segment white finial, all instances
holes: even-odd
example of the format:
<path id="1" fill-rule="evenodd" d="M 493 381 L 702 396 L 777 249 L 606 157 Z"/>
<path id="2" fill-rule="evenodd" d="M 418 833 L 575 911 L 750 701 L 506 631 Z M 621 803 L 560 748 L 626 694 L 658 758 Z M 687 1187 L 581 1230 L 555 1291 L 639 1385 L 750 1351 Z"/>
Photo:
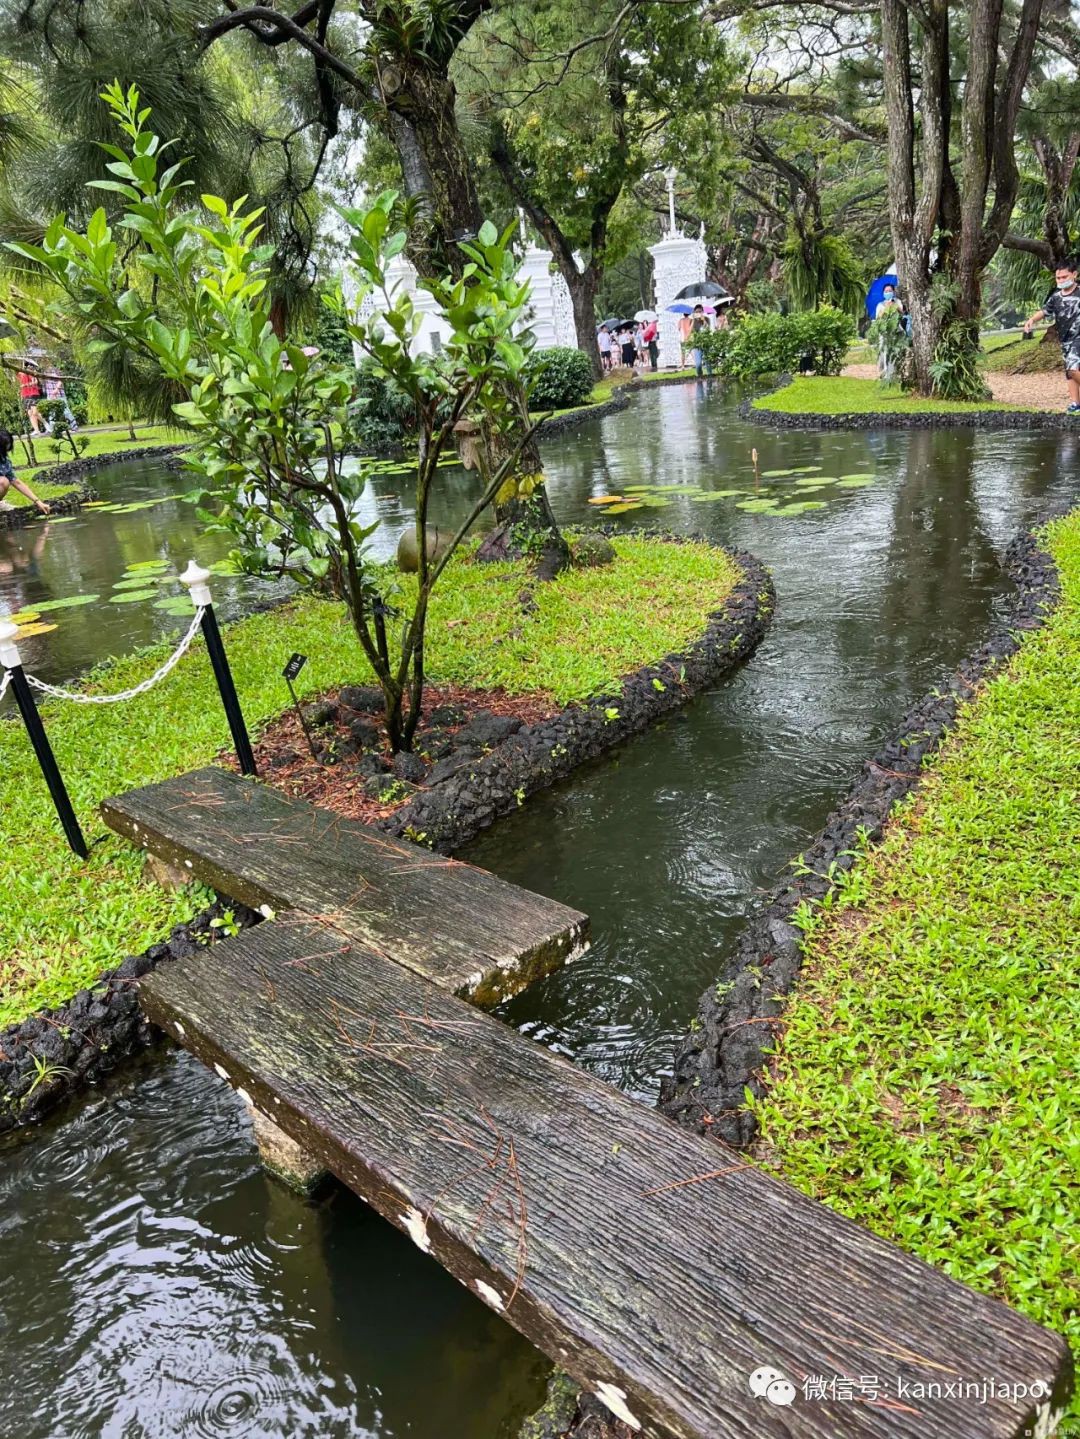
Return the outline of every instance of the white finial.
<path id="1" fill-rule="evenodd" d="M 664 176 L 668 191 L 669 209 L 669 236 L 674 238 L 676 231 L 676 222 L 674 188 L 678 173 L 673 165 L 664 171 Z"/>
<path id="2" fill-rule="evenodd" d="M 21 659 L 15 640 L 19 632 L 18 626 L 3 618 L 0 622 L 0 665 L 10 668 L 21 665 Z"/>
<path id="3" fill-rule="evenodd" d="M 197 608 L 205 607 L 212 603 L 211 595 L 208 583 L 210 576 L 210 571 L 199 566 L 193 558 L 184 573 L 179 577 L 181 582 L 189 591 L 193 605 Z"/>

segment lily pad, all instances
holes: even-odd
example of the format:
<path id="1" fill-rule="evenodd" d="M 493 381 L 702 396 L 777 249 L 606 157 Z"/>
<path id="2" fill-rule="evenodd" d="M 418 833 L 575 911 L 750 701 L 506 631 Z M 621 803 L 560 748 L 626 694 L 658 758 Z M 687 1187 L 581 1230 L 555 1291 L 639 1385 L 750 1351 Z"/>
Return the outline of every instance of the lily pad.
<path id="1" fill-rule="evenodd" d="M 58 599 L 35 603 L 35 610 L 39 612 L 47 612 L 83 606 L 96 602 L 101 598 L 97 593 L 65 597 Z"/>
<path id="2" fill-rule="evenodd" d="M 800 501 L 783 507 L 781 510 L 774 512 L 784 515 L 798 514 L 809 511 L 827 508 L 827 502 L 823 501 Z"/>
<path id="3" fill-rule="evenodd" d="M 792 469 L 773 469 L 775 470 L 761 471 L 760 475 L 762 479 L 786 478 L 798 473 L 803 472 Z"/>
<path id="4" fill-rule="evenodd" d="M 168 568 L 169 562 L 163 559 L 154 559 L 138 562 L 134 562 L 126 566 L 126 572 L 135 573 L 142 573 L 157 570 L 163 570 Z"/>
<path id="5" fill-rule="evenodd" d="M 862 481 L 869 482 L 875 480 L 875 475 L 871 473 L 855 473 L 844 475 L 840 477 L 840 481 Z"/>
<path id="6" fill-rule="evenodd" d="M 739 510 L 752 513 L 764 513 L 779 506 L 779 499 L 760 497 L 739 502 L 735 507 Z"/>
<path id="7" fill-rule="evenodd" d="M 33 623 L 40 618 L 40 612 L 36 610 L 24 610 L 2 617 L 5 622 L 13 623 L 19 626 Z"/>
<path id="8" fill-rule="evenodd" d="M 871 477 L 863 478 L 853 476 L 836 481 L 837 488 L 847 489 L 858 489 L 870 487 L 875 483 Z"/>
<path id="9" fill-rule="evenodd" d="M 189 618 L 195 613 L 189 598 L 179 596 L 171 596 L 166 598 L 155 600 L 153 607 L 172 615 L 185 616 Z"/>
<path id="10" fill-rule="evenodd" d="M 54 623 L 33 623 L 20 628 L 17 638 L 19 639 L 33 637 L 45 634 L 55 630 L 59 627 Z"/>
<path id="11" fill-rule="evenodd" d="M 804 489 L 820 488 L 830 484 L 836 483 L 836 481 L 830 477 L 824 476 L 814 476 L 796 479 L 795 484 L 797 488 Z"/>
<path id="12" fill-rule="evenodd" d="M 644 507 L 643 503 L 639 501 L 632 501 L 610 506 L 606 513 L 615 514 L 619 514 L 637 510 Z"/>
<path id="13" fill-rule="evenodd" d="M 114 583 L 113 590 L 127 590 L 145 588 L 152 583 L 156 583 L 165 578 L 150 574 L 126 578 Z"/>
<path id="14" fill-rule="evenodd" d="M 746 494 L 746 490 L 738 489 L 725 489 L 716 491 L 704 491 L 691 497 L 693 503 L 702 503 L 716 501 Z"/>
<path id="15" fill-rule="evenodd" d="M 50 517 L 49 522 L 51 526 L 73 522 L 79 517 L 76 515 L 64 515 L 66 516 Z"/>
<path id="16" fill-rule="evenodd" d="M 623 495 L 607 495 L 591 497 L 587 500 L 588 504 L 597 506 L 619 504 L 626 502 Z"/>
<path id="17" fill-rule="evenodd" d="M 150 589 L 141 589 L 139 590 L 131 590 L 115 594 L 110 599 L 110 603 L 116 604 L 129 603 L 156 599 L 159 591 Z"/>
<path id="18" fill-rule="evenodd" d="M 806 475 L 820 473 L 823 467 L 819 465 L 799 466 L 791 471 L 794 474 Z"/>

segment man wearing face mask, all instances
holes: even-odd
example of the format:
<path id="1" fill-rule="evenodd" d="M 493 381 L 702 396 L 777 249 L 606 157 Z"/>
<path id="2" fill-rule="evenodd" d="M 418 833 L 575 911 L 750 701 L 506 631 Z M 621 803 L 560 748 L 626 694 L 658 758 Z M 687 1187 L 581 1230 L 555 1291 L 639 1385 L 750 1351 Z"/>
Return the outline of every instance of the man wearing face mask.
<path id="1" fill-rule="evenodd" d="M 1042 318 L 1049 318 L 1055 323 L 1061 344 L 1069 394 L 1068 413 L 1080 415 L 1080 288 L 1078 284 L 1078 269 L 1076 260 L 1071 259 L 1060 264 L 1055 271 L 1056 289 L 1038 311 L 1028 319 L 1024 326 L 1024 335 L 1030 336 L 1034 325 Z"/>

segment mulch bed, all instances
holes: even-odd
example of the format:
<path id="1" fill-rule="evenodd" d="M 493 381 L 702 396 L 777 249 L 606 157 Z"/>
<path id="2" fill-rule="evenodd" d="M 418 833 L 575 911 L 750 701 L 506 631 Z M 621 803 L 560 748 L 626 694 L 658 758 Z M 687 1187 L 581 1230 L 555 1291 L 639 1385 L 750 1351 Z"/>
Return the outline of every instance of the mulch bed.
<path id="1" fill-rule="evenodd" d="M 477 690 L 455 685 L 427 685 L 412 758 L 398 757 L 397 768 L 381 721 L 382 695 L 373 687 L 345 687 L 302 705 L 319 759 L 313 756 L 296 710 L 285 712 L 254 746 L 260 776 L 271 786 L 352 819 L 373 824 L 402 808 L 433 773 L 438 762 L 460 754 L 472 759 L 492 748 L 493 744 L 468 743 L 477 723 L 490 734 L 492 741 L 557 714 L 558 706 L 544 695 L 513 696 L 500 689 Z M 513 730 L 510 724 L 486 725 L 489 719 L 518 722 Z M 349 706 L 348 699 L 364 699 L 360 709 Z M 411 763 L 414 758 L 423 766 L 424 774 Z M 226 760 L 235 769 L 235 758 Z"/>

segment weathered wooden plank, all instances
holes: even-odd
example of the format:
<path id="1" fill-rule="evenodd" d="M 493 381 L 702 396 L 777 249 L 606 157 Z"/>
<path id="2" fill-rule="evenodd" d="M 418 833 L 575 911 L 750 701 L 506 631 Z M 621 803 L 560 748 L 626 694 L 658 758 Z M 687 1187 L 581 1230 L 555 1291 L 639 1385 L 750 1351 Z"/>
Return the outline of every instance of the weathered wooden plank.
<path id="1" fill-rule="evenodd" d="M 110 827 L 225 894 L 258 909 L 295 910 L 331 920 L 345 934 L 475 1003 L 490 1003 L 512 995 L 586 949 L 589 919 L 582 913 L 501 880 L 485 871 L 444 857 L 224 771 L 209 767 L 104 801 L 101 812 Z"/>
<path id="2" fill-rule="evenodd" d="M 1047 1434 L 1068 1385 L 1069 1355 L 1062 1339 L 914 1259 L 709 1141 L 688 1133 L 480 1011 L 319 924 L 282 922 L 261 926 L 205 955 L 160 968 L 140 986 L 147 1013 L 245 1094 L 331 1170 L 637 1430 L 682 1439 L 1009 1439 Z M 810 1376 L 881 1379 L 881 1401 L 808 1400 L 799 1386 Z M 751 1394 L 748 1377 L 764 1365 L 782 1372 L 798 1391 L 789 1408 Z M 952 1386 L 993 1381 L 996 1388 L 985 1404 Z M 913 1385 L 940 1386 L 917 1399 Z"/>

